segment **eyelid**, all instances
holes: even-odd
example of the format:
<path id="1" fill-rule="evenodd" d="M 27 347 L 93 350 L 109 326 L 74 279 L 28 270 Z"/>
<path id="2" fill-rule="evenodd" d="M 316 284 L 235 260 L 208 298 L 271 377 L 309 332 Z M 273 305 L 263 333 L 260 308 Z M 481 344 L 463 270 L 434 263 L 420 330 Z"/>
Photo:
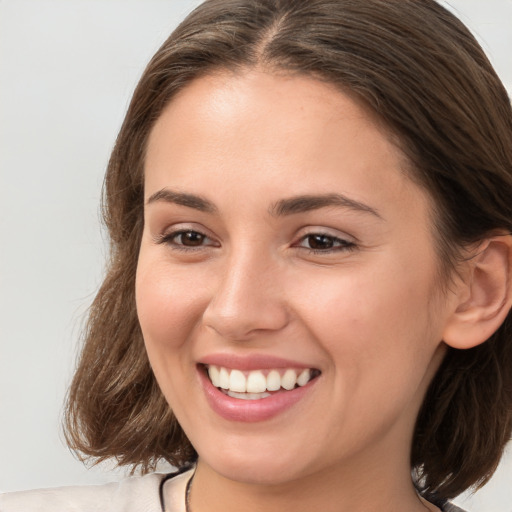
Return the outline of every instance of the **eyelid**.
<path id="1" fill-rule="evenodd" d="M 358 242 L 356 238 L 346 233 L 342 233 L 336 230 L 338 232 L 334 234 L 330 228 L 312 226 L 299 232 L 292 246 L 298 249 L 302 249 L 315 254 L 326 254 L 338 252 L 350 251 L 356 249 L 358 246 Z M 335 245 L 332 247 L 316 249 L 311 247 L 306 247 L 301 244 L 309 238 L 314 236 L 319 236 L 328 238 L 333 240 Z"/>
<path id="2" fill-rule="evenodd" d="M 316 225 L 312 225 L 299 229 L 297 232 L 296 239 L 301 239 L 306 236 L 315 235 L 321 235 L 338 239 L 344 241 L 356 244 L 361 242 L 353 235 L 341 230 L 324 226 Z"/>
<path id="3" fill-rule="evenodd" d="M 209 234 L 209 230 L 189 224 L 184 223 L 167 227 L 167 228 L 160 233 L 155 234 L 152 238 L 155 244 L 167 244 L 178 250 L 183 250 L 188 251 L 199 250 L 206 247 L 217 247 L 220 245 L 213 236 Z M 195 246 L 187 246 L 183 244 L 177 243 L 172 239 L 182 234 L 191 232 L 196 233 L 202 236 L 211 243 L 208 243 Z"/>

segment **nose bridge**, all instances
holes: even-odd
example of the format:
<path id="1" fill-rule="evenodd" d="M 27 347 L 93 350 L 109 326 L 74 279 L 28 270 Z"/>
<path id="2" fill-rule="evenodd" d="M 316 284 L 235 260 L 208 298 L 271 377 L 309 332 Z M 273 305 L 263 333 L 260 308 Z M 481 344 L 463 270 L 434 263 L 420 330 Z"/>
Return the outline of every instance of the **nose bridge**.
<path id="1" fill-rule="evenodd" d="M 284 298 L 283 289 L 279 284 L 279 264 L 268 252 L 251 250 L 250 246 L 231 253 L 224 261 L 222 272 L 217 281 L 216 288 L 213 292 L 210 302 L 203 315 L 205 324 L 225 338 L 240 340 L 249 338 L 257 331 L 269 331 L 278 330 L 288 323 L 288 315 Z"/>

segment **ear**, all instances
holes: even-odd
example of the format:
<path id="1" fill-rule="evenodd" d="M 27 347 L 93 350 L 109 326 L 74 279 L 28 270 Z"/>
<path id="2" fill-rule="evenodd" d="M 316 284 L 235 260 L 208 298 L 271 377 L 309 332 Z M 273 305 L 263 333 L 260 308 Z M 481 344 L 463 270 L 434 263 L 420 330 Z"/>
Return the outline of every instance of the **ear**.
<path id="1" fill-rule="evenodd" d="M 443 333 L 443 339 L 446 344 L 456 349 L 467 349 L 478 345 L 488 340 L 504 321 L 512 306 L 512 235 L 500 235 L 483 240 L 465 263 L 462 280 L 453 312 L 445 325 Z"/>

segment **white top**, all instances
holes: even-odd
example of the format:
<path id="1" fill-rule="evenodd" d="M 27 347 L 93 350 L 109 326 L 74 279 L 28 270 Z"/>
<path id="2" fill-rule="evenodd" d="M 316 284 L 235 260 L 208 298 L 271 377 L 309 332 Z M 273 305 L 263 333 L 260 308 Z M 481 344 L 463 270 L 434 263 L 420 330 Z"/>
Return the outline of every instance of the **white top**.
<path id="1" fill-rule="evenodd" d="M 0 495 L 0 512 L 186 512 L 185 503 L 185 492 L 188 481 L 193 473 L 193 469 L 165 481 L 167 475 L 155 473 L 139 477 L 132 477 L 117 483 L 111 483 L 103 485 L 77 486 L 15 492 Z M 160 494 L 161 486 L 165 508 L 162 509 Z"/>

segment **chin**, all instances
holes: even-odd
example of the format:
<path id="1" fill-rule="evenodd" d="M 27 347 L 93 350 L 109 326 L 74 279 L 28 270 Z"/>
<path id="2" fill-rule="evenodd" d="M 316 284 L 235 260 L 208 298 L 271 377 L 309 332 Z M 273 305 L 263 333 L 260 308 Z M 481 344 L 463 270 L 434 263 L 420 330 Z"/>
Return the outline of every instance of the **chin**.
<path id="1" fill-rule="evenodd" d="M 250 450 L 238 450 L 235 445 L 219 452 L 199 456 L 199 460 L 207 464 L 218 474 L 227 479 L 247 484 L 260 485 L 277 485 L 298 479 L 306 473 L 307 463 L 302 465 L 296 458 L 302 454 L 294 451 L 294 456 L 289 452 L 288 456 L 282 451 L 270 447 Z"/>

